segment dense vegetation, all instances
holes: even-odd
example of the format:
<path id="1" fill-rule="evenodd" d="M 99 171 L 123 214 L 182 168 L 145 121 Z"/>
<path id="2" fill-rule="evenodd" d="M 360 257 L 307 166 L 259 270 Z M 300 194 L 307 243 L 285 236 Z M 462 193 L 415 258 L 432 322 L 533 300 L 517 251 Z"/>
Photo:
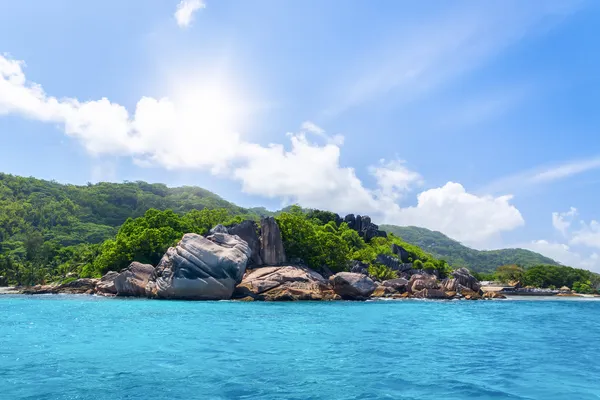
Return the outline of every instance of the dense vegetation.
<path id="1" fill-rule="evenodd" d="M 71 272 L 79 271 L 101 254 L 100 249 L 111 244 L 100 245 L 106 240 L 115 237 L 121 225 L 131 218 L 143 216 L 148 209 L 173 210 L 174 214 L 181 215 L 194 210 L 222 209 L 231 216 L 244 216 L 254 218 L 258 216 L 256 212 L 241 208 L 206 190 L 196 187 L 169 188 L 163 184 L 150 184 L 143 182 L 105 183 L 83 186 L 67 185 L 31 178 L 0 174 L 0 276 L 6 276 L 10 282 L 22 284 L 58 279 Z M 124 229 L 129 229 L 127 223 Z M 90 274 L 89 266 L 86 271 Z"/>
<path id="2" fill-rule="evenodd" d="M 13 284 L 30 284 L 64 280 L 76 277 L 98 277 L 110 270 L 120 270 L 133 260 L 156 265 L 168 247 L 173 245 L 187 232 L 205 233 L 216 224 L 232 224 L 245 219 L 258 219 L 260 214 L 270 214 L 264 209 L 242 209 L 205 190 L 197 188 L 169 188 L 164 185 L 139 182 L 118 184 L 102 183 L 95 185 L 77 186 L 0 174 L 0 274 Z M 351 259 L 368 263 L 374 276 L 385 278 L 394 277 L 393 271 L 376 263 L 377 255 L 384 254 L 396 257 L 391 250 L 392 242 L 402 246 L 408 251 L 410 260 L 431 271 L 437 270 L 444 276 L 451 270 L 447 263 L 432 256 L 392 235 L 387 238 L 376 238 L 367 243 L 345 223 L 339 223 L 332 213 L 315 210 L 304 210 L 294 205 L 276 214 L 289 259 L 299 259 L 317 271 L 326 267 L 335 272 L 349 269 Z"/>
<path id="3" fill-rule="evenodd" d="M 508 283 L 514 283 L 519 282 L 524 286 L 544 288 L 558 289 L 566 286 L 580 293 L 596 293 L 597 289 L 600 285 L 600 275 L 594 273 L 586 270 L 578 269 L 564 266 L 546 265 L 540 265 L 531 267 L 526 269 L 516 265 L 505 265 L 497 268 L 495 272 L 491 273 L 480 273 L 475 275 L 481 280 L 493 280 Z"/>
<path id="4" fill-rule="evenodd" d="M 475 272 L 492 272 L 499 266 L 514 264 L 527 268 L 538 265 L 560 265 L 555 261 L 532 251 L 521 249 L 507 249 L 484 251 L 475 250 L 467 247 L 439 232 L 414 226 L 402 227 L 391 225 L 384 225 L 379 228 L 388 232 L 392 232 L 406 241 L 422 248 L 436 257 L 446 259 L 454 268 L 466 267 Z"/>

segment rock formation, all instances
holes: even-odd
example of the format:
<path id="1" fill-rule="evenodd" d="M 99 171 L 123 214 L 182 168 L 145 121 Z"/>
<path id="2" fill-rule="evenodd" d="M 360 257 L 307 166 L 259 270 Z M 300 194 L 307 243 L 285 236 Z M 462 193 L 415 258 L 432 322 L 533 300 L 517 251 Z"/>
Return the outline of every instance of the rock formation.
<path id="1" fill-rule="evenodd" d="M 397 255 L 399 258 L 403 263 L 408 263 L 410 262 L 409 258 L 410 256 L 407 250 L 406 251 L 403 247 L 396 244 L 392 244 L 392 253 Z"/>
<path id="2" fill-rule="evenodd" d="M 374 281 L 369 278 L 369 277 L 362 274 L 347 272 L 340 272 L 329 279 L 335 293 L 344 299 L 349 300 L 365 300 L 374 292 L 377 287 Z"/>
<path id="3" fill-rule="evenodd" d="M 151 296 L 160 298 L 179 299 L 215 300 L 230 298 L 236 286 L 242 279 L 248 260 L 251 256 L 250 247 L 240 237 L 218 232 L 206 238 L 197 234 L 191 233 L 185 234 L 176 247 L 169 248 L 156 268 L 146 287 L 146 292 Z"/>
<path id="4" fill-rule="evenodd" d="M 424 289 L 437 289 L 439 285 L 438 285 L 436 277 L 431 275 L 425 274 L 416 274 L 411 276 L 407 286 L 408 286 L 409 290 L 413 294 Z"/>
<path id="5" fill-rule="evenodd" d="M 97 283 L 95 289 L 96 293 L 102 295 L 109 296 L 116 295 L 117 291 L 115 283 L 115 280 L 120 274 L 114 271 L 110 271 L 102 277 Z"/>
<path id="6" fill-rule="evenodd" d="M 349 264 L 349 268 L 350 272 L 355 273 L 359 273 L 364 275 L 368 275 L 368 269 L 369 265 L 360 261 L 356 260 L 352 260 Z"/>
<path id="7" fill-rule="evenodd" d="M 333 300 L 339 298 L 328 285 L 326 280 L 318 273 L 305 267 L 291 266 L 279 266 L 277 267 L 265 267 L 247 271 L 241 283 L 237 286 L 233 297 L 238 299 L 245 300 L 286 301 L 301 300 Z"/>
<path id="8" fill-rule="evenodd" d="M 148 264 L 144 264 L 137 262 L 133 262 L 126 268 L 121 271 L 118 276 L 113 279 L 118 296 L 134 296 L 141 297 L 146 296 L 145 288 L 150 278 L 154 271 L 154 267 Z"/>
<path id="9" fill-rule="evenodd" d="M 434 299 L 444 299 L 448 298 L 447 294 L 441 290 L 437 289 L 433 289 L 425 288 L 413 294 L 415 298 Z"/>
<path id="10" fill-rule="evenodd" d="M 378 225 L 372 223 L 370 217 L 351 214 L 345 216 L 343 221 L 347 223 L 349 227 L 359 233 L 359 234 L 365 241 L 369 241 L 375 237 L 387 237 L 387 232 L 379 230 Z"/>
<path id="11" fill-rule="evenodd" d="M 227 229 L 229 234 L 238 236 L 247 243 L 251 250 L 251 256 L 247 267 L 256 266 L 263 266 L 263 261 L 261 257 L 261 242 L 258 233 L 259 229 L 255 221 L 245 220 L 238 224 L 232 226 Z"/>
<path id="12" fill-rule="evenodd" d="M 479 281 L 475 277 L 471 275 L 468 269 L 464 268 L 460 268 L 452 272 L 453 277 L 457 280 L 458 284 L 468 288 L 475 292 L 479 292 L 481 288 Z"/>
<path id="13" fill-rule="evenodd" d="M 261 253 L 260 255 L 264 265 L 274 266 L 281 265 L 286 263 L 286 256 L 280 231 L 278 224 L 273 217 L 266 217 L 261 220 Z"/>

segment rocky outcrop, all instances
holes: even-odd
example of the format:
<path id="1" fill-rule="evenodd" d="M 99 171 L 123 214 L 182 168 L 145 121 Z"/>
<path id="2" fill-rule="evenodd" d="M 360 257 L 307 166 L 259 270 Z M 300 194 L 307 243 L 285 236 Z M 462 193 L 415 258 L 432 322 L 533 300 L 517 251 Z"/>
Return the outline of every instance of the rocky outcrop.
<path id="1" fill-rule="evenodd" d="M 414 294 L 424 289 L 437 289 L 439 285 L 438 285 L 436 277 L 431 275 L 425 274 L 416 274 L 411 276 L 408 285 L 409 291 Z"/>
<path id="2" fill-rule="evenodd" d="M 329 279 L 335 293 L 339 295 L 342 298 L 348 300 L 363 300 L 368 298 L 375 290 L 377 286 L 373 280 L 362 274 L 347 272 L 340 272 Z"/>
<path id="3" fill-rule="evenodd" d="M 328 285 L 326 280 L 318 273 L 305 267 L 291 266 L 278 266 L 276 267 L 264 267 L 252 270 L 248 270 L 242 281 L 236 288 L 233 297 L 242 300 L 288 301 L 303 300 L 333 300 L 339 298 Z"/>
<path id="4" fill-rule="evenodd" d="M 457 280 L 458 284 L 468 288 L 475 292 L 479 292 L 481 288 L 479 281 L 475 277 L 471 275 L 468 269 L 464 268 L 460 268 L 452 272 L 453 277 Z"/>
<path id="5" fill-rule="evenodd" d="M 410 258 L 408 251 L 403 248 L 403 247 L 396 244 L 392 244 L 392 253 L 397 255 L 402 262 L 403 263 L 410 263 L 409 256 Z"/>
<path id="6" fill-rule="evenodd" d="M 258 233 L 259 229 L 255 221 L 245 220 L 238 224 L 232 226 L 228 228 L 228 233 L 239 237 L 247 243 L 251 251 L 251 256 L 248 263 L 248 267 L 255 266 L 263 266 L 263 261 L 261 257 L 261 241 Z"/>
<path id="7" fill-rule="evenodd" d="M 376 258 L 375 262 L 386 266 L 394 271 L 401 273 L 407 272 L 412 269 L 412 263 L 402 263 L 400 259 L 388 255 L 380 254 Z"/>
<path id="8" fill-rule="evenodd" d="M 137 262 L 133 262 L 126 268 L 121 271 L 113 280 L 116 291 L 118 296 L 128 296 L 141 297 L 146 296 L 146 286 L 154 271 L 154 267 L 148 264 L 144 264 Z"/>
<path id="9" fill-rule="evenodd" d="M 238 237 L 230 234 L 217 232 L 207 237 L 192 233 L 185 234 L 176 247 L 169 248 L 154 271 L 145 288 L 146 293 L 152 297 L 172 299 L 218 300 L 230 298 L 236 286 L 242 279 L 251 251 L 247 243 Z"/>
<path id="10" fill-rule="evenodd" d="M 348 224 L 349 228 L 354 229 L 365 241 L 369 241 L 375 237 L 387 237 L 387 232 L 378 230 L 378 225 L 372 223 L 370 217 L 351 214 L 345 216 L 344 221 Z"/>
<path id="11" fill-rule="evenodd" d="M 425 288 L 415 293 L 414 293 L 413 297 L 417 298 L 430 299 L 446 299 L 448 298 L 447 294 L 443 291 L 438 289 L 433 289 Z"/>
<path id="12" fill-rule="evenodd" d="M 64 284 L 58 285 L 54 284 L 50 285 L 37 285 L 32 287 L 28 287 L 22 290 L 21 293 L 26 294 L 56 294 L 60 293 L 67 294 L 93 294 L 95 291 L 95 287 L 99 279 L 82 278 Z"/>
<path id="13" fill-rule="evenodd" d="M 397 278 L 395 279 L 387 280 L 382 283 L 383 286 L 392 288 L 395 292 L 399 293 L 403 293 L 407 291 L 409 282 L 407 279 L 401 278 Z"/>
<path id="14" fill-rule="evenodd" d="M 261 220 L 261 251 L 260 255 L 262 260 L 265 265 L 274 266 L 281 265 L 286 263 L 286 256 L 280 231 L 278 224 L 273 217 L 266 217 Z"/>
<path id="15" fill-rule="evenodd" d="M 452 291 L 456 292 L 458 289 L 458 280 L 454 278 L 447 278 L 443 280 L 442 279 L 441 285 L 442 289 L 446 291 Z"/>
<path id="16" fill-rule="evenodd" d="M 98 294 L 108 296 L 113 296 L 117 294 L 117 290 L 115 284 L 115 280 L 120 274 L 114 271 L 110 271 L 102 277 L 97 283 L 94 291 Z"/>
<path id="17" fill-rule="evenodd" d="M 355 273 L 363 274 L 364 275 L 368 275 L 368 269 L 369 265 L 360 261 L 356 260 L 352 260 L 350 263 L 349 268 L 350 272 Z"/>

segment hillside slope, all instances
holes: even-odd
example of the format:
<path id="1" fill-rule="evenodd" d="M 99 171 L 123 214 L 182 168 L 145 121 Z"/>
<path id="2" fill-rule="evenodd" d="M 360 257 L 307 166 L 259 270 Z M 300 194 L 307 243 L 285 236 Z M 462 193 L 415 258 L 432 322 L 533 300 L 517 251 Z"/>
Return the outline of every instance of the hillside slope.
<path id="1" fill-rule="evenodd" d="M 519 248 L 482 251 L 469 248 L 439 232 L 413 226 L 403 227 L 392 225 L 381 225 L 380 228 L 388 232 L 397 235 L 407 242 L 415 245 L 430 253 L 434 256 L 445 260 L 454 267 L 466 267 L 476 272 L 490 272 L 495 270 L 499 265 L 516 264 L 526 268 L 536 265 L 561 265 L 555 261 L 538 253 Z"/>

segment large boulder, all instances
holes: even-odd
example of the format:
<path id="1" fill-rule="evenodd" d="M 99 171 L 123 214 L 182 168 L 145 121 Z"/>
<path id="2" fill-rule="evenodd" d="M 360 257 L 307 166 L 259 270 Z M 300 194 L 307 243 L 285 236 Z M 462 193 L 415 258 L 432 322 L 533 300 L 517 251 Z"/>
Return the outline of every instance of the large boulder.
<path id="1" fill-rule="evenodd" d="M 359 216 L 361 215 L 354 216 L 354 214 L 349 214 L 345 216 L 344 220 L 348 225 L 349 228 L 355 230 L 365 241 L 369 241 L 375 237 L 387 237 L 387 233 L 378 229 L 378 225 L 372 223 L 369 216 Z"/>
<path id="2" fill-rule="evenodd" d="M 395 291 L 399 293 L 403 293 L 407 291 L 408 289 L 408 285 L 409 281 L 407 279 L 401 278 L 397 278 L 395 279 L 387 280 L 383 282 L 382 283 L 383 286 L 392 288 Z"/>
<path id="3" fill-rule="evenodd" d="M 156 268 L 145 289 L 148 294 L 153 297 L 172 299 L 220 300 L 230 298 L 237 284 L 241 281 L 251 254 L 250 247 L 240 237 L 224 233 L 215 233 L 207 237 L 192 233 L 184 234 L 181 241 L 174 247 L 169 248 Z"/>
<path id="4" fill-rule="evenodd" d="M 132 262 L 129 266 L 121 271 L 118 276 L 115 277 L 113 281 L 118 296 L 126 296 L 141 297 L 146 296 L 146 291 L 145 289 L 154 271 L 154 267 L 148 264 L 144 264 L 137 262 Z"/>
<path id="5" fill-rule="evenodd" d="M 95 290 L 97 294 L 108 296 L 112 296 L 117 294 L 117 290 L 115 284 L 115 280 L 119 275 L 119 273 L 114 271 L 109 271 L 97 282 Z"/>
<path id="6" fill-rule="evenodd" d="M 415 293 L 424 289 L 437 289 L 439 285 L 437 283 L 436 277 L 428 274 L 416 274 L 411 276 L 407 286 L 408 286 L 410 292 Z"/>
<path id="7" fill-rule="evenodd" d="M 263 261 L 261 257 L 261 244 L 258 232 L 259 229 L 256 222 L 251 220 L 245 220 L 238 224 L 232 226 L 228 228 L 228 233 L 239 237 L 247 243 L 251 250 L 251 256 L 247 266 L 259 266 L 263 265 Z"/>
<path id="8" fill-rule="evenodd" d="M 410 271 L 412 268 L 412 263 L 402 263 L 401 260 L 395 257 L 383 254 L 379 254 L 376 258 L 375 262 L 384 265 L 397 272 L 402 273 Z"/>
<path id="9" fill-rule="evenodd" d="M 442 279 L 441 285 L 442 289 L 446 291 L 457 291 L 459 283 L 458 279 L 452 278 L 447 278 L 443 280 Z"/>
<path id="10" fill-rule="evenodd" d="M 286 256 L 280 231 L 278 224 L 273 217 L 267 217 L 262 219 L 261 220 L 261 251 L 260 255 L 264 264 L 266 265 L 273 266 L 281 265 L 286 263 Z"/>
<path id="11" fill-rule="evenodd" d="M 479 282 L 475 277 L 471 275 L 468 269 L 464 268 L 460 268 L 452 272 L 453 277 L 457 280 L 458 284 L 466 287 L 470 289 L 475 292 L 479 292 L 481 286 Z"/>
<path id="12" fill-rule="evenodd" d="M 338 298 L 328 285 L 326 280 L 318 273 L 306 267 L 294 266 L 277 266 L 275 267 L 264 267 L 252 270 L 248 270 L 242 281 L 236 288 L 233 297 L 237 299 L 249 300 L 247 299 L 273 301 L 316 300 L 332 300 Z"/>
<path id="13" fill-rule="evenodd" d="M 377 286 L 373 280 L 362 274 L 347 272 L 340 272 L 329 279 L 335 293 L 347 300 L 363 300 L 369 297 L 375 290 Z"/>

